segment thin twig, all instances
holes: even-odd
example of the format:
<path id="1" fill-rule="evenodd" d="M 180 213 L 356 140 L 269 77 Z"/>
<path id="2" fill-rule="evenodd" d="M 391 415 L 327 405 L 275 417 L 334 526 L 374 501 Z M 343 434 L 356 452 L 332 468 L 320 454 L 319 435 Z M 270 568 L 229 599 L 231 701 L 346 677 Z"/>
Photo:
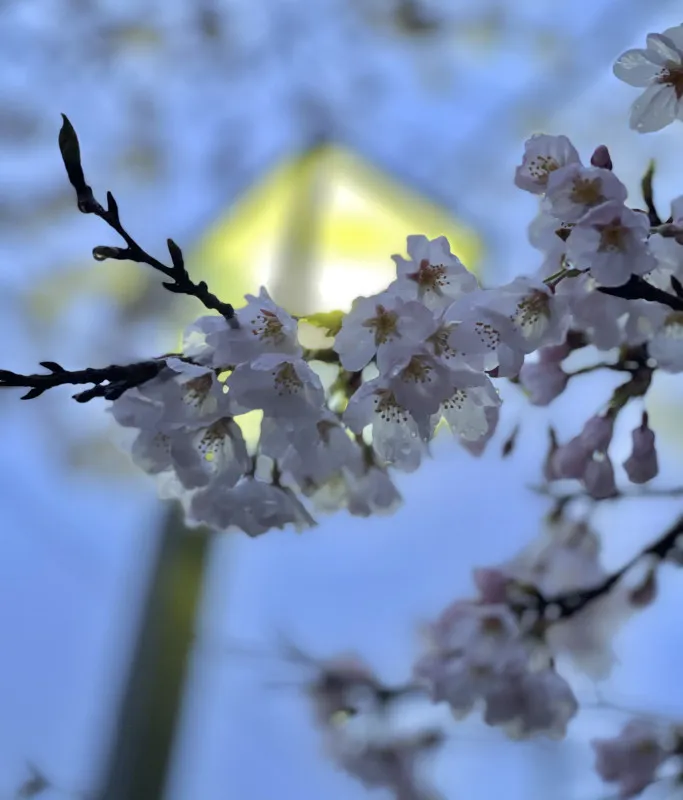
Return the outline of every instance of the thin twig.
<path id="1" fill-rule="evenodd" d="M 648 488 L 625 490 L 618 490 L 616 494 L 598 501 L 581 491 L 559 494 L 554 493 L 548 485 L 530 485 L 526 487 L 537 494 L 548 497 L 557 502 L 567 503 L 582 499 L 597 503 L 622 499 L 675 498 L 683 496 L 683 486 L 668 488 Z"/>
<path id="2" fill-rule="evenodd" d="M 603 369 L 615 371 L 627 371 L 625 367 L 618 363 L 613 363 L 601 362 L 599 363 L 579 368 L 571 372 L 567 373 L 568 378 L 573 378 L 578 376 L 595 372 Z"/>
<path id="3" fill-rule="evenodd" d="M 117 204 L 111 192 L 107 192 L 107 206 L 106 210 L 95 198 L 92 189 L 86 182 L 81 164 L 80 147 L 77 135 L 68 118 L 62 113 L 63 124 L 59 134 L 59 146 L 69 179 L 76 192 L 78 207 L 82 213 L 95 215 L 104 221 L 123 238 L 127 247 L 98 246 L 93 249 L 93 257 L 97 260 L 113 259 L 118 260 L 127 260 L 147 264 L 171 280 L 162 284 L 170 292 L 197 297 L 207 309 L 218 311 L 233 327 L 238 327 L 233 306 L 221 301 L 208 289 L 206 282 L 193 283 L 186 269 L 181 249 L 171 238 L 167 239 L 167 244 L 173 266 L 167 266 L 146 252 L 135 240 L 122 225 Z"/>

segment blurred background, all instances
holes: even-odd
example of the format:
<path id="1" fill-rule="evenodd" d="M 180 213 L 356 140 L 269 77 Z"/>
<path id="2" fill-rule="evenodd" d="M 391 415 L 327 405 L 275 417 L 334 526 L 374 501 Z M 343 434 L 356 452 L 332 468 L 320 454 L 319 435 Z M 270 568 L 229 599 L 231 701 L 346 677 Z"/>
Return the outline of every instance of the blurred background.
<path id="1" fill-rule="evenodd" d="M 596 145 L 605 143 L 637 206 L 639 181 L 651 155 L 657 158 L 656 196 L 663 214 L 679 192 L 681 125 L 645 138 L 627 129 L 634 91 L 611 76 L 611 63 L 625 49 L 643 44 L 645 33 L 681 23 L 679 3 L 635 0 L 516 0 L 0 0 L 0 321 L 3 368 L 31 373 L 43 359 L 74 369 L 128 361 L 174 349 L 183 326 L 203 311 L 196 302 L 162 291 L 156 274 L 132 263 L 92 261 L 92 246 L 119 243 L 101 221 L 78 214 L 56 145 L 63 111 L 79 133 L 86 176 L 99 199 L 112 189 L 126 226 L 149 252 L 164 258 L 166 236 L 182 245 L 193 275 L 234 305 L 263 284 L 294 313 L 348 307 L 354 296 L 383 289 L 409 234 L 448 235 L 454 251 L 489 284 L 535 269 L 541 263 L 525 237 L 537 203 L 512 185 L 525 138 L 533 132 L 567 133 L 587 161 Z M 362 799 L 370 794 L 324 759 L 308 705 L 291 686 L 293 669 L 273 658 L 245 653 L 252 647 L 274 650 L 280 632 L 317 657 L 356 649 L 388 680 L 405 680 L 419 647 L 418 628 L 456 597 L 472 592 L 471 568 L 504 560 L 537 534 L 547 504 L 525 487 L 538 481 L 548 419 L 569 436 L 603 403 L 615 381 L 589 375 L 547 410 L 530 410 L 508 386 L 501 428 L 488 453 L 477 460 L 440 438 L 430 464 L 398 481 L 406 503 L 393 517 L 359 521 L 342 513 L 302 536 L 286 531 L 251 540 L 231 533 L 209 541 L 185 535 L 172 507 L 158 500 L 153 483 L 131 467 L 101 401 L 76 405 L 65 388 L 24 404 L 10 390 L 0 396 L 0 800 L 23 797 L 141 800 L 184 800 Z M 564 743 L 513 744 L 468 722 L 453 727 L 453 741 L 434 762 L 430 774 L 447 799 L 580 800 L 606 796 L 591 770 L 590 737 L 617 729 L 618 712 L 582 714 Z M 671 631 L 683 593 L 665 570 L 658 605 L 635 619 L 618 639 L 619 666 L 602 692 L 618 705 L 683 711 L 683 699 L 672 694 L 683 668 L 683 644 Z M 676 501 L 606 506 L 597 517 L 608 566 L 615 566 L 677 513 Z M 661 440 L 664 482 L 674 483 L 681 470 L 680 386 L 671 379 L 657 382 L 647 403 Z M 500 445 L 518 422 L 522 429 L 514 455 L 502 461 Z M 633 411 L 617 444 L 626 456 Z"/>

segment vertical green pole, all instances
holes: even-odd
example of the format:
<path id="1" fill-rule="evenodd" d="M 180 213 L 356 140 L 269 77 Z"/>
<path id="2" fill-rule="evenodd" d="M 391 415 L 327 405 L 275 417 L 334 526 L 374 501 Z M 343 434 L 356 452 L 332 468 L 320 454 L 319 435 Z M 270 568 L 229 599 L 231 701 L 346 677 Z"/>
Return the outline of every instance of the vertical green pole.
<path id="1" fill-rule="evenodd" d="M 160 547 L 150 580 L 150 586 L 141 616 L 140 626 L 120 707 L 111 754 L 99 800 L 162 800 L 169 771 L 170 757 L 179 720 L 189 655 L 193 641 L 209 547 L 208 537 L 184 527 L 180 507 L 175 503 L 168 514 L 163 528 Z"/>

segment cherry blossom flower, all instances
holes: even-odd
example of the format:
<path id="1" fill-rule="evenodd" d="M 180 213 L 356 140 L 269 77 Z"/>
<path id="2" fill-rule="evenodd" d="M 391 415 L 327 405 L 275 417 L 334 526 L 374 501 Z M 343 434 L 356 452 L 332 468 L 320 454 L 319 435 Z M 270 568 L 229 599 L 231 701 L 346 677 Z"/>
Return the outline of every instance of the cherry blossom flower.
<path id="1" fill-rule="evenodd" d="M 532 671 L 515 667 L 503 673 L 486 695 L 486 707 L 484 719 L 487 724 L 502 727 L 511 738 L 524 739 L 539 733 L 554 738 L 564 738 L 568 722 L 578 713 L 578 702 L 566 680 L 553 669 L 548 667 Z"/>
<path id="2" fill-rule="evenodd" d="M 681 119 L 683 88 L 683 25 L 666 29 L 662 34 L 649 34 L 646 39 L 647 49 L 631 49 L 622 54 L 614 65 L 614 73 L 616 77 L 632 86 L 645 89 L 642 95 L 633 103 L 630 119 L 630 127 L 641 133 L 651 132 L 660 130 L 677 119 Z"/>
<path id="3" fill-rule="evenodd" d="M 260 453 L 276 460 L 281 473 L 291 476 L 306 493 L 328 481 L 345 467 L 359 468 L 363 459 L 361 447 L 334 415 L 326 414 L 319 420 L 306 420 L 290 424 L 280 419 L 265 417 L 262 422 L 259 443 Z"/>
<path id="4" fill-rule="evenodd" d="M 392 366 L 385 378 L 397 402 L 411 413 L 418 420 L 436 413 L 442 402 L 453 396 L 454 383 L 452 372 L 441 360 L 425 352 L 416 352 L 406 355 Z"/>
<path id="5" fill-rule="evenodd" d="M 491 381 L 485 374 L 463 369 L 452 372 L 454 391 L 447 399 L 442 402 L 438 412 L 432 416 L 431 425 L 433 429 L 443 418 L 453 433 L 468 441 L 477 441 L 487 436 L 492 424 L 492 420 L 486 409 L 501 406 L 501 399 Z"/>
<path id="6" fill-rule="evenodd" d="M 524 638 L 515 617 L 505 604 L 480 604 L 460 601 L 449 606 L 427 632 L 429 637 L 429 651 L 419 659 L 414 668 L 415 678 L 428 689 L 435 701 L 447 701 L 456 717 L 466 715 L 478 705 L 483 705 L 485 723 L 503 727 L 511 736 L 524 737 L 539 734 L 563 736 L 568 722 L 577 712 L 578 704 L 568 684 L 548 666 L 536 666 L 531 662 L 532 650 Z M 502 583 L 497 591 L 506 591 Z"/>
<path id="7" fill-rule="evenodd" d="M 131 456 L 133 463 L 149 475 L 156 475 L 173 468 L 173 458 L 171 453 L 172 439 L 170 433 L 159 430 L 140 430 L 133 442 L 131 449 Z"/>
<path id="8" fill-rule="evenodd" d="M 181 484 L 188 489 L 204 486 L 219 475 L 224 485 L 234 485 L 251 468 L 251 460 L 240 428 L 229 416 L 217 420 L 205 428 L 174 434 L 171 440 L 170 451 L 175 471 Z"/>
<path id="9" fill-rule="evenodd" d="M 486 307 L 484 297 L 480 297 L 480 303 L 473 303 L 468 296 L 466 302 L 455 301 L 444 313 L 444 318 L 452 323 L 449 338 L 449 345 L 468 366 L 477 371 L 496 371 L 499 377 L 513 377 L 517 375 L 524 361 L 524 346 L 509 315 L 504 314 Z"/>
<path id="10" fill-rule="evenodd" d="M 450 338 L 458 323 L 452 322 L 444 319 L 447 309 L 437 318 L 437 328 L 424 342 L 425 348 L 438 360 L 452 369 L 467 368 L 467 364 L 465 358 L 451 345 Z"/>
<path id="11" fill-rule="evenodd" d="M 453 322 L 450 345 L 468 365 L 477 370 L 497 370 L 497 377 L 511 377 L 517 375 L 524 361 L 524 354 L 532 352 L 543 345 L 564 342 L 569 320 L 567 299 L 557 295 L 542 282 L 531 278 L 518 277 L 508 284 L 494 289 L 474 292 L 456 302 L 445 312 L 444 317 Z"/>
<path id="12" fill-rule="evenodd" d="M 353 303 L 351 311 L 344 318 L 341 329 L 335 339 L 335 350 L 339 353 L 341 365 L 349 371 L 361 371 L 376 355 L 378 368 L 383 371 L 404 353 L 422 345 L 435 331 L 437 326 L 434 316 L 421 302 L 405 300 L 387 292 L 375 296 L 357 298 Z"/>
<path id="13" fill-rule="evenodd" d="M 577 151 L 566 136 L 552 136 L 545 134 L 536 134 L 525 142 L 525 150 L 521 166 L 517 167 L 515 174 L 515 184 L 520 188 L 535 194 L 543 194 L 546 190 L 550 176 L 558 169 L 568 164 L 580 163 L 580 158 Z"/>
<path id="14" fill-rule="evenodd" d="M 528 226 L 527 233 L 530 244 L 535 248 L 546 255 L 547 268 L 543 275 L 545 277 L 555 274 L 564 266 L 564 254 L 566 250 L 566 240 L 573 225 L 559 220 L 550 213 L 550 204 L 545 198 L 540 202 L 539 211 Z"/>
<path id="15" fill-rule="evenodd" d="M 246 295 L 247 304 L 236 311 L 235 317 L 240 327 L 232 327 L 221 317 L 205 317 L 197 321 L 192 330 L 195 337 L 199 331 L 204 333 L 206 346 L 212 350 L 212 365 L 219 367 L 237 366 L 239 364 L 257 359 L 261 354 L 276 353 L 295 357 L 302 353 L 297 337 L 298 324 L 295 319 L 279 306 L 273 302 L 265 288 L 261 287 L 259 296 Z"/>
<path id="16" fill-rule="evenodd" d="M 640 300 L 629 301 L 629 306 L 623 321 L 623 343 L 633 346 L 649 344 L 654 337 L 662 328 L 671 310 L 659 303 Z M 670 275 L 665 277 L 662 269 L 658 268 L 653 272 L 648 274 L 647 282 L 668 292 L 670 285 Z"/>
<path id="17" fill-rule="evenodd" d="M 154 431 L 162 427 L 161 422 L 165 414 L 165 410 L 162 398 L 160 382 L 149 381 L 146 386 L 149 397 L 142 394 L 139 387 L 132 388 L 111 404 L 107 409 L 119 426 L 129 428 L 136 428 Z M 167 373 L 162 379 L 163 383 L 171 376 Z M 154 389 L 158 392 L 155 400 Z"/>
<path id="18" fill-rule="evenodd" d="M 663 272 L 663 277 L 669 284 L 660 287 L 667 290 L 670 286 L 670 281 L 672 274 L 680 279 L 683 275 L 683 245 L 678 242 L 675 237 L 663 236 L 660 234 L 654 234 L 650 237 L 648 245 L 650 250 L 657 260 L 658 266 L 658 271 Z"/>
<path id="19" fill-rule="evenodd" d="M 544 283 L 532 278 L 520 276 L 509 283 L 488 291 L 474 300 L 483 299 L 486 308 L 508 316 L 522 348 L 525 353 L 533 352 L 543 346 L 564 343 L 569 321 L 567 298 L 557 294 Z"/>
<path id="20" fill-rule="evenodd" d="M 231 404 L 223 390 L 223 385 L 218 379 L 213 369 L 186 362 L 178 358 L 167 358 L 166 366 L 157 377 L 125 393 L 111 404 L 110 411 L 119 424 L 128 427 L 150 428 L 155 427 L 159 430 L 166 430 L 193 427 L 197 428 L 230 414 Z"/>
<path id="21" fill-rule="evenodd" d="M 407 300 L 418 300 L 428 308 L 435 309 L 443 308 L 462 294 L 475 290 L 478 286 L 477 278 L 470 273 L 458 258 L 451 253 L 449 242 L 445 237 L 441 236 L 433 240 L 421 235 L 413 235 L 407 237 L 407 251 L 411 259 L 407 260 L 399 255 L 392 255 L 397 267 L 397 280 L 390 284 L 388 291 L 394 293 Z"/>
<path id="22" fill-rule="evenodd" d="M 609 170 L 595 167 L 585 167 L 577 163 L 573 163 L 553 172 L 548 181 L 546 196 L 549 212 L 560 221 L 567 223 L 576 223 L 589 211 L 609 201 L 624 203 L 627 196 L 626 186 Z"/>
<path id="23" fill-rule="evenodd" d="M 634 301 L 606 294 L 599 290 L 600 284 L 586 268 L 577 269 L 577 265 L 570 262 L 566 253 L 566 242 L 562 242 L 564 249 L 560 253 L 547 255 L 543 263 L 533 277 L 553 287 L 555 297 L 561 297 L 566 304 L 566 313 L 571 329 L 577 333 L 582 333 L 589 342 L 601 350 L 608 350 L 625 342 L 623 320 L 633 308 Z M 573 223 L 570 228 L 563 229 L 568 239 L 571 232 L 577 225 Z M 659 304 L 649 303 L 649 307 Z"/>
<path id="24" fill-rule="evenodd" d="M 232 405 L 213 369 L 188 363 L 176 358 L 169 358 L 166 367 L 157 378 L 123 395 L 111 405 L 110 412 L 121 426 L 139 429 L 131 446 L 131 455 L 135 464 L 149 474 L 158 475 L 173 469 L 179 478 L 179 485 L 185 488 L 194 488 L 208 482 L 211 476 L 225 469 L 235 483 L 248 463 L 245 445 L 240 430 L 232 421 Z"/>
<path id="25" fill-rule="evenodd" d="M 573 228 L 567 240 L 567 257 L 575 268 L 589 269 L 592 276 L 603 286 L 619 286 L 625 284 L 632 274 L 643 275 L 656 267 L 656 260 L 647 247 L 647 238 L 649 234 L 649 223 L 646 215 L 629 209 L 613 201 L 601 205 L 586 214 Z"/>
<path id="26" fill-rule="evenodd" d="M 418 468 L 426 451 L 426 442 L 429 438 L 428 415 L 416 418 L 398 399 L 395 392 L 385 380 L 380 378 L 368 382 L 362 385 L 351 398 L 344 414 L 344 421 L 355 433 L 361 433 L 368 425 L 372 425 L 372 445 L 375 453 L 382 463 L 389 464 L 404 471 L 411 472 Z"/>
<path id="27" fill-rule="evenodd" d="M 262 409 L 265 414 L 277 418 L 284 417 L 288 419 L 314 419 L 321 414 L 324 401 L 324 391 L 318 376 L 304 360 L 290 356 L 269 353 L 261 356 L 253 361 L 240 364 L 227 379 L 228 395 L 236 406 L 243 411 Z"/>
<path id="28" fill-rule="evenodd" d="M 186 327 L 183 333 L 183 354 L 191 359 L 193 363 L 208 366 L 216 366 L 215 352 L 213 347 L 209 345 L 207 340 L 210 335 L 220 336 L 229 327 L 227 321 L 220 315 L 201 316 Z"/>
<path id="29" fill-rule="evenodd" d="M 662 743 L 661 733 L 653 723 L 643 720 L 634 719 L 628 722 L 617 737 L 603 739 L 594 739 L 591 743 L 596 755 L 596 769 L 602 780 L 619 784 L 619 797 L 624 800 L 638 796 L 648 786 L 655 781 L 658 769 L 665 762 L 669 755 Z"/>
<path id="30" fill-rule="evenodd" d="M 672 373 L 678 373 L 683 371 L 683 312 L 673 311 L 666 314 L 662 324 L 652 337 L 648 345 L 648 350 L 651 357 L 655 359 L 660 369 Z"/>
<path id="31" fill-rule="evenodd" d="M 496 687 L 503 672 L 512 667 L 524 669 L 528 662 L 528 651 L 521 639 L 518 625 L 511 611 L 504 604 L 481 606 L 473 603 L 457 602 L 447 608 L 428 630 L 428 651 L 414 665 L 415 678 L 426 687 L 435 701 L 446 701 L 456 715 L 463 716 L 471 712 L 477 703 Z"/>

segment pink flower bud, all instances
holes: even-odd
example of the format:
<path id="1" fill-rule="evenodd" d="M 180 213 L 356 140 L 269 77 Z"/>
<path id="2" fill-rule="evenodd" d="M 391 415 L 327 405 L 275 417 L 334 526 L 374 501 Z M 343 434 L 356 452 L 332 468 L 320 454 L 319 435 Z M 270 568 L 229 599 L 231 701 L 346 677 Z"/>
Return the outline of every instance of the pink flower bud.
<path id="1" fill-rule="evenodd" d="M 655 781 L 658 768 L 669 755 L 662 745 L 658 728 L 650 721 L 635 719 L 626 724 L 619 736 L 606 739 L 597 739 L 590 741 L 596 756 L 596 771 L 604 781 L 617 783 L 619 787 L 619 798 L 635 798 Z"/>
<path id="2" fill-rule="evenodd" d="M 546 406 L 562 393 L 566 387 L 569 378 L 557 361 L 540 362 L 535 363 L 525 363 L 520 372 L 520 382 L 529 394 L 530 401 L 533 405 Z"/>
<path id="3" fill-rule="evenodd" d="M 538 352 L 540 362 L 544 364 L 551 363 L 559 363 L 570 355 L 572 351 L 572 348 L 569 342 L 565 341 L 563 344 L 557 345 L 552 345 L 541 348 Z"/>
<path id="4" fill-rule="evenodd" d="M 611 170 L 614 168 L 608 148 L 604 145 L 600 145 L 595 150 L 591 158 L 591 165 L 595 167 Z"/>
<path id="5" fill-rule="evenodd" d="M 587 449 L 580 435 L 572 439 L 566 444 L 559 447 L 557 449 L 551 457 L 550 468 L 556 479 L 581 479 L 583 476 L 591 457 L 591 450 Z"/>
<path id="6" fill-rule="evenodd" d="M 655 443 L 655 435 L 648 425 L 647 414 L 643 414 L 643 420 L 640 426 L 632 430 L 632 451 L 630 456 L 624 461 L 623 465 L 629 479 L 632 483 L 641 484 L 648 482 L 658 474 L 658 460 Z"/>
<path id="7" fill-rule="evenodd" d="M 609 417 L 596 415 L 589 419 L 585 424 L 580 437 L 583 444 L 589 452 L 606 452 L 612 439 L 614 424 L 613 420 Z"/>
<path id="8" fill-rule="evenodd" d="M 606 499 L 617 495 L 617 490 L 615 482 L 613 465 L 609 457 L 606 454 L 598 453 L 588 462 L 583 477 L 585 487 L 590 496 L 597 500 Z"/>
<path id="9" fill-rule="evenodd" d="M 507 590 L 510 580 L 509 576 L 500 569 L 490 568 L 476 568 L 473 572 L 473 576 L 475 584 L 480 593 L 480 601 L 485 604 L 497 604 L 506 602 L 507 598 Z"/>

